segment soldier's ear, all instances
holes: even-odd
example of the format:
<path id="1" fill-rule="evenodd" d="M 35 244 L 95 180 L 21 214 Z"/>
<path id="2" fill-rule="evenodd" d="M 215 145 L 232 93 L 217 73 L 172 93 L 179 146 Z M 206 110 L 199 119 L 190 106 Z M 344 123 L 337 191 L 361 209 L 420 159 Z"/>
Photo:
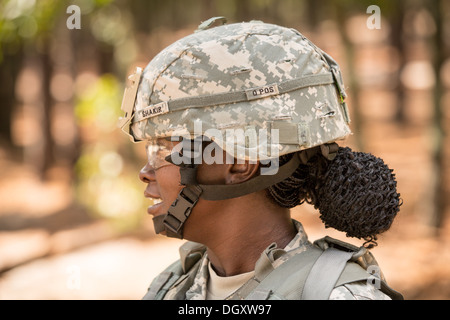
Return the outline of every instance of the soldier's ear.
<path id="1" fill-rule="evenodd" d="M 235 163 L 229 165 L 225 174 L 225 180 L 226 184 L 238 184 L 246 181 L 251 179 L 259 174 L 259 163 L 251 163 L 247 160 L 243 163 Z"/>

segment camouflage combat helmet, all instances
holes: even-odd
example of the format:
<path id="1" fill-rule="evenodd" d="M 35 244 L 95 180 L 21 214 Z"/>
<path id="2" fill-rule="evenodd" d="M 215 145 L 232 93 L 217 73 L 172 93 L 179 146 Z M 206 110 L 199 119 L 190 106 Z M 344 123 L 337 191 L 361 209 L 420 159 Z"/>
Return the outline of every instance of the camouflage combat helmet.
<path id="1" fill-rule="evenodd" d="M 194 138 L 201 136 L 212 140 L 228 153 L 237 158 L 261 161 L 275 159 L 282 155 L 304 150 L 320 149 L 325 156 L 338 149 L 326 147 L 350 134 L 348 110 L 344 100 L 346 96 L 340 70 L 335 61 L 296 30 L 256 21 L 209 27 L 218 20 L 224 22 L 223 16 L 203 22 L 196 32 L 172 44 L 157 55 L 144 70 L 137 68 L 136 73 L 129 78 L 131 82 L 124 95 L 122 109 L 125 113 L 119 124 L 134 142 L 179 136 Z M 299 156 L 277 169 L 275 174 L 261 175 L 236 187 L 199 185 L 195 179 L 196 165 L 180 165 L 182 183 L 185 187 L 174 204 L 178 203 L 178 208 L 165 217 L 164 223 L 168 235 L 182 237 L 182 225 L 199 198 L 214 200 L 235 197 L 266 188 L 287 178 L 297 168 L 306 152 L 298 152 Z M 162 230 L 160 216 L 155 223 Z M 229 132 L 240 132 L 244 134 L 238 135 Z"/>

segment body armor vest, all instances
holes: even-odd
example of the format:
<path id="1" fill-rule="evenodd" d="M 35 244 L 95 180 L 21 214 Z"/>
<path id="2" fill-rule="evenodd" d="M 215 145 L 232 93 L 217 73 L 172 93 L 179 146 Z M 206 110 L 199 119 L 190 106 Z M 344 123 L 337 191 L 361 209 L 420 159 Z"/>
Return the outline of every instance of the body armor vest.
<path id="1" fill-rule="evenodd" d="M 226 299 L 228 300 L 321 300 L 328 299 L 333 289 L 342 285 L 362 281 L 368 281 L 392 299 L 403 299 L 402 295 L 389 287 L 373 255 L 365 247 L 357 247 L 329 237 L 325 237 L 316 241 L 303 252 L 295 254 L 274 269 L 273 262 L 283 255 L 288 253 L 272 244 L 261 255 L 255 265 L 255 275 L 240 288 Z M 156 276 L 143 300 L 161 300 L 165 299 L 180 300 L 185 299 L 185 293 L 192 285 L 203 256 L 206 250 L 205 246 L 192 242 L 187 242 L 180 249 L 181 259 L 172 264 L 157 277 Z"/>

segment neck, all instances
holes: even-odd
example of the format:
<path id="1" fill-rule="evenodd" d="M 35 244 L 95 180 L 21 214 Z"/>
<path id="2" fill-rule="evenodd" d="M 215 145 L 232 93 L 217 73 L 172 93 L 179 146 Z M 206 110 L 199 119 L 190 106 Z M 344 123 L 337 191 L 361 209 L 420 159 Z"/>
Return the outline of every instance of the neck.
<path id="1" fill-rule="evenodd" d="M 262 192 L 234 199 L 221 201 L 220 205 L 215 201 L 214 210 L 208 210 L 202 220 L 202 233 L 196 232 L 197 238 L 191 240 L 207 245 L 208 258 L 219 276 L 230 276 L 254 270 L 255 264 L 261 254 L 270 244 L 275 242 L 280 249 L 286 246 L 294 236 L 296 232 L 291 220 L 289 210 L 267 202 L 266 195 Z"/>

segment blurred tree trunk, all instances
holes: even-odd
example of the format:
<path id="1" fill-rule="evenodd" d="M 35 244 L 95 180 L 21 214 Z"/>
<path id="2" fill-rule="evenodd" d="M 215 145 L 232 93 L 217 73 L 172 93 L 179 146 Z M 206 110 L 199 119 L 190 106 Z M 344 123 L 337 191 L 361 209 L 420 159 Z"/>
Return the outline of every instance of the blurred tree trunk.
<path id="1" fill-rule="evenodd" d="M 310 28 L 314 30 L 318 25 L 320 21 L 321 17 L 320 18 L 320 13 L 323 12 L 323 0 L 307 0 L 307 10 L 308 14 L 307 17 Z"/>
<path id="2" fill-rule="evenodd" d="M 12 114 L 16 103 L 15 94 L 15 84 L 23 56 L 22 49 L 19 49 L 17 53 L 13 55 L 3 54 L 3 60 L 0 66 L 0 99 L 1 103 L 0 112 L 0 142 L 4 143 L 8 146 L 13 146 L 12 135 Z"/>
<path id="3" fill-rule="evenodd" d="M 202 20 L 205 20 L 216 15 L 216 5 L 215 1 L 209 0 L 203 0 L 201 3 L 201 16 Z"/>
<path id="4" fill-rule="evenodd" d="M 42 49 L 43 48 L 42 52 L 39 54 L 42 66 L 42 121 L 41 125 L 42 135 L 42 148 L 43 152 L 41 154 L 42 158 L 40 162 L 40 168 L 38 168 L 42 179 L 44 179 L 47 172 L 52 166 L 54 163 L 54 143 L 51 130 L 51 113 L 53 105 L 52 97 L 50 91 L 52 73 L 52 62 L 50 56 L 50 38 L 44 37 Z"/>
<path id="5" fill-rule="evenodd" d="M 395 0 L 393 6 L 393 14 L 390 15 L 391 35 L 391 42 L 394 47 L 398 49 L 400 61 L 399 68 L 396 75 L 396 86 L 395 90 L 397 94 L 397 102 L 396 107 L 395 120 L 399 123 L 404 123 L 406 119 L 405 114 L 405 89 L 401 81 L 400 76 L 402 71 L 405 64 L 405 49 L 403 37 L 403 20 L 405 7 L 404 4 L 404 0 Z"/>
<path id="6" fill-rule="evenodd" d="M 350 109 L 352 111 L 351 116 L 351 125 L 353 128 L 356 147 L 359 151 L 364 151 L 364 133 L 361 125 L 362 119 L 359 107 L 360 86 L 356 78 L 355 69 L 355 45 L 350 40 L 346 31 L 346 23 L 347 17 L 346 13 L 349 12 L 349 8 L 345 4 L 334 2 L 335 8 L 335 12 L 337 19 L 338 26 L 341 31 L 342 38 L 345 49 L 346 63 L 346 69 L 341 71 L 347 76 L 344 79 L 345 86 L 348 87 L 347 94 L 350 98 L 351 102 Z"/>
<path id="7" fill-rule="evenodd" d="M 236 14 L 236 20 L 239 21 L 246 21 L 256 18 L 254 17 L 250 17 L 249 2 L 248 0 L 235 0 Z"/>
<path id="8" fill-rule="evenodd" d="M 433 227 L 436 227 L 438 232 L 442 225 L 445 211 L 445 200 L 446 198 L 445 191 L 444 148 L 445 134 L 443 124 L 443 114 L 441 105 L 443 97 L 443 87 L 440 74 L 445 58 L 445 50 L 443 40 L 443 8 L 444 6 L 443 1 L 431 1 L 426 3 L 433 17 L 436 24 L 436 31 L 431 43 L 434 55 L 433 63 L 436 79 L 436 84 L 434 90 L 434 103 L 433 132 L 433 146 L 432 153 L 434 181 L 433 199 L 434 207 L 430 218 L 430 222 Z"/>
<path id="9" fill-rule="evenodd" d="M 150 30 L 158 25 L 155 20 L 157 9 L 158 11 L 159 1 L 132 1 L 127 3 L 128 9 L 133 17 L 134 30 L 139 33 L 139 32 L 146 33 L 150 31 Z"/>
<path id="10" fill-rule="evenodd" d="M 280 25 L 284 25 L 286 20 L 284 17 L 283 12 L 279 10 L 280 6 L 278 1 L 276 0 L 271 0 L 267 5 L 265 8 L 264 13 L 265 19 L 271 19 L 273 23 Z"/>

